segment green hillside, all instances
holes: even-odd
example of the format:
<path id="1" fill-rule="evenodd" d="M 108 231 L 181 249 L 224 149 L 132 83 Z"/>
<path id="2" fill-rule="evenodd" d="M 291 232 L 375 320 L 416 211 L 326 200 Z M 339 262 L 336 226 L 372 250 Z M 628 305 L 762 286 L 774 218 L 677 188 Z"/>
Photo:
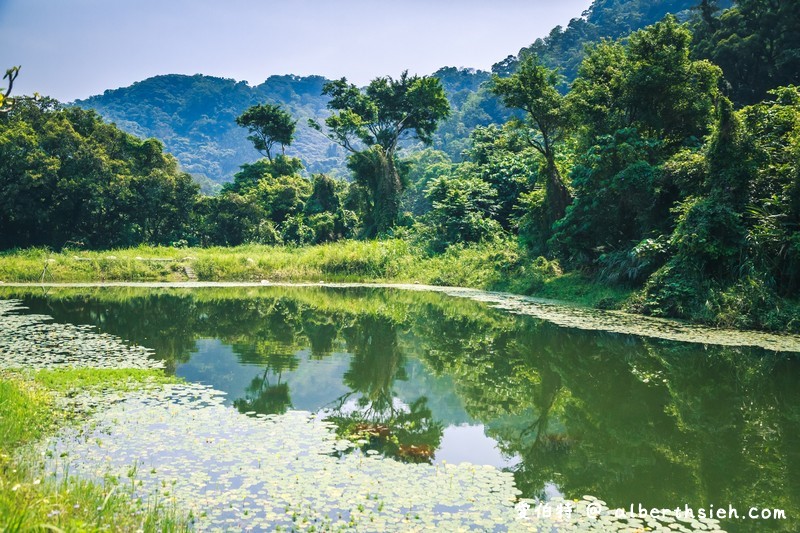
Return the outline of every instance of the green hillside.
<path id="1" fill-rule="evenodd" d="M 127 132 L 142 137 L 154 137 L 164 142 L 165 146 L 208 192 L 214 189 L 213 185 L 230 181 L 241 165 L 258 159 L 259 155 L 248 140 L 246 131 L 236 125 L 235 118 L 251 105 L 266 102 L 281 104 L 298 120 L 296 139 L 286 154 L 301 158 L 308 173 L 327 173 L 340 176 L 347 175 L 344 151 L 305 124 L 308 118 L 320 120 L 326 116 L 327 97 L 321 95 L 322 86 L 327 80 L 320 76 L 303 77 L 290 75 L 271 76 L 262 84 L 252 87 L 245 82 L 197 74 L 193 76 L 179 75 L 158 76 L 76 102 L 80 107 L 92 109 Z M 684 20 L 698 0 L 597 0 L 582 16 L 571 21 L 566 28 L 556 27 L 546 36 L 519 52 L 534 51 L 547 66 L 559 67 L 567 82 L 574 79 L 585 45 L 606 38 L 617 38 L 660 20 L 666 13 L 680 13 Z M 475 127 L 506 122 L 512 114 L 483 86 L 492 74 L 485 71 L 444 66 L 432 75 L 441 81 L 452 107 L 451 116 L 442 123 L 434 139 L 434 145 L 455 160 L 460 160 L 462 152 L 469 147 L 469 135 Z M 502 76 L 516 69 L 519 54 L 496 63 L 492 70 Z"/>
<path id="2" fill-rule="evenodd" d="M 265 101 L 283 104 L 299 121 L 296 139 L 288 154 L 301 157 L 309 173 L 328 172 L 342 167 L 343 155 L 323 136 L 305 126 L 305 119 L 324 116 L 327 99 L 321 95 L 322 86 L 327 80 L 319 76 L 273 76 L 254 88 L 243 82 L 208 76 L 163 75 L 150 78 L 127 87 L 114 90 L 75 103 L 81 107 L 93 109 L 125 131 L 141 137 L 155 137 L 164 142 L 166 147 L 181 163 L 184 170 L 201 178 L 205 177 L 216 183 L 228 181 L 243 163 L 256 161 L 260 157 L 248 140 L 246 131 L 236 125 L 235 118 L 251 105 Z"/>

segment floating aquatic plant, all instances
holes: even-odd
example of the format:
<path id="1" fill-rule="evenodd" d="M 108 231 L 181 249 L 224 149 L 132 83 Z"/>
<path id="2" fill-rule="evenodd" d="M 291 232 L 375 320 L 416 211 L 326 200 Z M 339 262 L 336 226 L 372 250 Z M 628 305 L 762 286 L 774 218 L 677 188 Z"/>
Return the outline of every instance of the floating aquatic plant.
<path id="1" fill-rule="evenodd" d="M 162 368 L 164 363 L 150 358 L 152 351 L 141 346 L 129 346 L 116 336 L 97 332 L 93 326 L 55 323 L 47 315 L 19 314 L 25 308 L 19 300 L 0 300 L 0 368 L 30 368 L 35 369 L 68 366 L 100 368 Z"/>
<path id="2" fill-rule="evenodd" d="M 361 530 L 383 530 L 404 524 L 451 529 L 459 527 L 497 528 L 514 521 L 517 494 L 512 475 L 490 467 L 467 465 L 432 466 L 425 464 L 405 464 L 373 454 L 336 454 L 353 446 L 352 442 L 338 438 L 332 425 L 306 412 L 292 411 L 285 414 L 249 417 L 224 404 L 220 392 L 198 385 L 170 385 L 155 393 L 135 393 L 124 401 L 96 414 L 86 426 L 69 430 L 51 444 L 49 470 L 56 475 L 63 470 L 95 479 L 129 479 L 140 498 L 171 498 L 197 518 L 200 529 L 217 527 L 252 528 L 298 527 L 298 522 L 328 529 L 357 526 Z M 131 474 L 131 464 L 137 465 L 135 475 Z"/>

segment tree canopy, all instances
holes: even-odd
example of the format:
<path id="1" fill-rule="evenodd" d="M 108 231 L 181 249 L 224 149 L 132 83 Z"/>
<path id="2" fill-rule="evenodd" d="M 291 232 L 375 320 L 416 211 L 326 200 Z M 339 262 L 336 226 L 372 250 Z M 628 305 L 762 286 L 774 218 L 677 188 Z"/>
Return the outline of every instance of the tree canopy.
<path id="1" fill-rule="evenodd" d="M 425 76 L 409 76 L 406 70 L 397 80 L 387 76 L 374 79 L 363 91 L 343 78 L 326 84 L 323 88 L 323 93 L 331 98 L 327 106 L 334 112 L 325 122 L 333 139 L 351 152 L 357 152 L 357 140 L 369 147 L 379 145 L 388 153 L 393 154 L 401 140 L 414 137 L 429 145 L 438 122 L 449 114 L 449 105 L 440 81 L 436 78 Z"/>
<path id="2" fill-rule="evenodd" d="M 727 81 L 730 85 L 729 95 L 737 105 L 754 104 L 767 97 L 768 91 L 778 86 L 795 85 L 800 84 L 800 34 L 797 30 L 800 25 L 800 9 L 795 1 L 757 0 L 736 0 L 734 7 L 721 11 L 717 2 L 704 2 L 705 9 L 693 25 L 694 35 L 694 55 L 708 59 L 721 67 Z"/>
<path id="3" fill-rule="evenodd" d="M 198 189 L 189 175 L 180 171 L 174 158 L 163 152 L 163 145 L 155 139 L 141 140 L 103 122 L 96 113 L 76 108 L 64 108 L 53 99 L 18 99 L 0 123 L 0 248 L 43 245 L 59 248 L 70 242 L 91 248 L 137 245 L 141 243 L 168 244 L 186 239 L 189 232 L 188 223 Z"/>
<path id="4" fill-rule="evenodd" d="M 557 164 L 557 149 L 567 134 L 570 124 L 570 118 L 565 103 L 565 98 L 557 91 L 558 77 L 556 72 L 542 65 L 535 56 L 527 55 L 521 62 L 517 71 L 509 77 L 502 78 L 495 74 L 493 78 L 493 92 L 498 95 L 506 106 L 521 109 L 526 114 L 523 120 L 515 119 L 511 122 L 524 138 L 544 159 L 546 206 L 544 217 L 544 222 L 547 227 L 563 216 L 571 200 L 571 195 L 560 174 Z"/>
<path id="5" fill-rule="evenodd" d="M 236 118 L 236 123 L 251 132 L 248 138 L 253 144 L 255 149 L 272 161 L 272 149 L 275 144 L 281 145 L 281 154 L 285 154 L 285 147 L 292 143 L 297 121 L 292 119 L 291 115 L 282 109 L 280 105 L 266 104 L 259 104 L 249 108 L 242 114 Z"/>
<path id="6" fill-rule="evenodd" d="M 527 291 L 542 286 L 544 277 L 568 272 L 636 292 L 624 305 L 637 312 L 768 329 L 800 328 L 794 301 L 800 296 L 798 102 L 796 15 L 787 1 L 743 0 L 727 10 L 727 2 L 703 1 L 694 10 L 687 0 L 596 0 L 583 16 L 493 68 L 494 74 L 462 68 L 442 68 L 432 76 L 378 77 L 361 89 L 344 79 L 272 77 L 259 87 L 200 76 L 161 76 L 92 101 L 115 101 L 120 125 L 141 133 L 165 130 L 170 149 L 183 156 L 187 171 L 216 165 L 214 176 L 233 176 L 217 196 L 198 196 L 190 180 L 155 140 L 138 140 L 80 110 L 68 109 L 48 99 L 19 98 L 0 118 L 0 247 L 43 245 L 58 247 L 70 239 L 97 248 L 145 243 L 240 244 L 311 244 L 346 238 L 402 237 L 427 254 L 454 253 L 473 244 L 506 277 L 522 276 Z M 247 143 L 237 123 L 248 129 L 252 144 L 267 157 L 254 161 L 241 160 Z M 340 165 L 344 153 L 351 175 L 319 172 Z M 296 131 L 293 116 L 311 120 L 311 127 Z M 202 162 L 195 161 L 194 142 L 201 146 Z M 237 143 L 228 142 L 231 126 L 237 133 Z M 9 93 L 17 70 L 8 72 Z"/>
<path id="7" fill-rule="evenodd" d="M 375 78 L 363 91 L 343 78 L 326 84 L 322 92 L 331 98 L 327 105 L 333 112 L 325 121 L 329 138 L 351 152 L 348 166 L 354 173 L 356 182 L 364 186 L 369 193 L 367 232 L 371 235 L 385 232 L 395 224 L 398 218 L 403 181 L 396 168 L 395 156 L 400 142 L 407 139 L 416 138 L 424 144 L 430 144 L 438 121 L 447 116 L 450 108 L 440 81 L 432 77 L 410 76 L 404 71 L 397 80 L 387 76 Z M 321 131 L 321 126 L 312 120 L 309 125 Z"/>

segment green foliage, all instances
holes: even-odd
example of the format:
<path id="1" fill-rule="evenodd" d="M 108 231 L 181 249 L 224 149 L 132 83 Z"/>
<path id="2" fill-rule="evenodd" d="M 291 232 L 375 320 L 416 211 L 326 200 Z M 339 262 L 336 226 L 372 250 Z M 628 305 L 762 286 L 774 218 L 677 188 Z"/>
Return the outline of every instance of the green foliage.
<path id="1" fill-rule="evenodd" d="M 255 149 L 267 157 L 270 162 L 272 161 L 271 150 L 276 143 L 281 146 L 281 153 L 285 155 L 285 147 L 292 144 L 297 121 L 292 119 L 291 115 L 282 109 L 280 105 L 266 104 L 260 104 L 249 108 L 241 115 L 236 118 L 236 124 L 246 128 L 250 134 L 248 138 L 253 144 Z"/>
<path id="2" fill-rule="evenodd" d="M 774 329 L 800 291 L 800 93 L 794 85 L 773 89 L 772 83 L 796 81 L 796 14 L 783 3 L 748 0 L 722 12 L 729 2 L 702 1 L 693 14 L 689 0 L 595 0 L 583 17 L 494 66 L 493 73 L 445 67 L 432 76 L 382 77 L 362 89 L 342 79 L 272 77 L 260 87 L 204 77 L 163 76 L 92 99 L 126 127 L 159 133 L 180 157 L 199 148 L 217 167 L 215 176 L 230 175 L 230 154 L 241 153 L 243 132 L 227 137 L 236 118 L 267 158 L 244 164 L 217 197 L 201 197 L 155 140 L 137 141 L 81 110 L 62 109 L 50 100 L 24 99 L 0 119 L 0 248 L 22 245 L 62 246 L 68 239 L 96 248 L 150 243 L 203 245 L 284 244 L 295 246 L 389 235 L 407 239 L 415 252 L 397 256 L 403 268 L 423 257 L 442 273 L 413 270 L 429 280 L 495 287 L 505 275 L 515 291 L 567 290 L 566 281 L 526 270 L 541 255 L 596 281 L 642 290 L 629 308 L 647 313 Z M 195 266 L 200 277 L 250 279 L 264 275 L 314 277 L 328 270 L 289 261 L 280 264 L 246 257 L 202 259 Z M 95 258 L 79 268 L 49 261 L 44 273 L 59 277 L 72 268 L 82 276 L 182 278 L 183 261 L 155 268 L 135 262 Z M 394 270 L 367 258 L 336 256 L 334 275 L 387 275 Z M 290 115 L 311 119 L 311 129 L 297 130 L 297 147 L 305 160 L 271 152 L 292 142 L 295 124 Z M 321 166 L 340 164 L 346 151 L 352 183 L 318 172 Z M 456 272 L 481 257 L 498 263 L 468 275 Z M 503 255 L 493 249 L 514 233 L 522 247 Z M 737 111 L 734 106 L 764 97 L 769 99 Z M 14 268 L 12 276 L 34 276 Z"/>
<path id="3" fill-rule="evenodd" d="M 353 171 L 355 180 L 369 195 L 364 221 L 366 235 L 373 236 L 385 232 L 395 225 L 399 217 L 400 197 L 404 185 L 397 169 L 395 154 L 401 140 L 413 137 L 425 144 L 430 144 L 438 121 L 450 114 L 450 107 L 438 78 L 410 76 L 404 71 L 397 80 L 390 77 L 377 77 L 362 91 L 344 78 L 325 84 L 323 94 L 331 97 L 328 106 L 333 112 L 325 121 L 331 139 L 352 153 L 347 166 Z M 321 131 L 321 125 L 311 120 L 310 125 Z"/>
<path id="4" fill-rule="evenodd" d="M 523 110 L 526 114 L 527 123 L 519 124 L 519 128 L 529 144 L 547 158 L 554 157 L 554 149 L 556 144 L 564 139 L 569 124 L 562 96 L 556 89 L 558 79 L 556 71 L 547 68 L 540 64 L 535 56 L 528 55 L 522 59 L 518 69 L 513 75 L 507 78 L 502 78 L 496 75 L 493 78 L 493 92 L 498 95 L 506 106 Z"/>
<path id="5" fill-rule="evenodd" d="M 80 388 L 126 390 L 139 387 L 144 383 L 158 383 L 175 382 L 159 371 L 147 371 L 80 369 L 45 370 L 31 375 L 6 372 L 0 373 L 0 404 L 2 408 L 0 419 L 0 529 L 5 531 L 42 530 L 67 531 L 98 531 L 108 529 L 155 531 L 186 531 L 188 524 L 172 509 L 166 509 L 163 505 L 131 501 L 129 493 L 110 482 L 105 486 L 69 477 L 61 480 L 42 479 L 39 454 L 30 453 L 30 445 L 67 423 L 69 413 L 55 405 L 54 396 L 63 396 Z"/>
<path id="6" fill-rule="evenodd" d="M 544 188 L 538 188 L 526 193 L 521 194 L 518 200 L 518 208 L 522 213 L 517 222 L 518 237 L 522 245 L 534 255 L 539 255 L 547 253 L 547 242 L 551 232 L 551 226 L 547 219 L 546 195 Z"/>
<path id="7" fill-rule="evenodd" d="M 424 223 L 428 226 L 422 236 L 428 241 L 430 249 L 437 252 L 443 251 L 447 246 L 457 243 L 470 243 L 494 239 L 503 230 L 493 218 L 497 201 L 495 192 L 488 183 L 476 177 L 456 175 L 452 177 L 440 177 L 432 182 L 425 193 L 432 206 L 431 211 L 424 216 Z"/>
<path id="8" fill-rule="evenodd" d="M 604 136 L 598 139 L 596 145 L 580 158 L 572 173 L 572 183 L 575 193 L 575 200 L 567 210 L 566 216 L 556 223 L 551 246 L 569 265 L 585 266 L 591 265 L 609 254 L 620 253 L 626 256 L 634 245 L 656 229 L 666 213 L 658 212 L 656 186 L 658 170 L 652 163 L 659 144 L 642 138 L 635 129 L 622 129 L 613 136 Z"/>
<path id="9" fill-rule="evenodd" d="M 252 192 L 260 205 L 264 208 L 268 218 L 276 224 L 280 224 L 288 217 L 302 212 L 305 206 L 305 202 L 312 193 L 312 185 L 307 179 L 296 174 L 272 179 L 262 179 Z"/>
<path id="10" fill-rule="evenodd" d="M 39 439 L 46 431 L 50 430 L 55 422 L 52 412 L 52 400 L 44 389 L 19 379 L 13 379 L 9 376 L 2 374 L 0 378 L 0 404 L 3 410 L 3 415 L 0 419 L 0 450 L 6 454 L 26 444 L 32 443 Z M 2 457 L 0 461 L 6 462 L 9 457 Z"/>
<path id="11" fill-rule="evenodd" d="M 506 106 L 522 110 L 525 114 L 525 120 L 511 120 L 514 127 L 533 149 L 540 153 L 544 160 L 545 188 L 546 194 L 545 219 L 547 227 L 564 216 L 565 211 L 571 200 L 571 195 L 561 177 L 556 161 L 558 155 L 557 151 L 564 140 L 570 127 L 570 118 L 564 97 L 555 89 L 558 82 L 557 73 L 543 66 L 535 56 L 527 55 L 522 60 L 516 72 L 506 79 L 493 75 L 493 92 L 498 95 Z"/>
<path id="12" fill-rule="evenodd" d="M 701 195 L 690 196 L 675 206 L 676 226 L 670 238 L 672 257 L 646 284 L 640 304 L 643 311 L 674 316 L 693 317 L 735 326 L 780 329 L 791 323 L 792 299 L 797 297 L 798 262 L 796 230 L 799 221 L 796 206 L 798 135 L 800 131 L 800 98 L 797 88 L 782 88 L 773 93 L 775 100 L 734 112 L 729 102 L 722 100 L 717 126 L 706 147 L 702 161 L 689 161 L 683 156 L 671 163 L 669 173 L 674 183 L 694 182 L 693 191 L 702 191 Z"/>
<path id="13" fill-rule="evenodd" d="M 308 226 L 304 217 L 298 214 L 286 218 L 281 227 L 281 233 L 285 242 L 300 245 L 312 243 L 315 239 L 315 233 L 314 229 Z"/>
<path id="14" fill-rule="evenodd" d="M 316 244 L 355 237 L 361 221 L 355 212 L 342 207 L 342 196 L 346 196 L 351 187 L 347 184 L 324 175 L 315 175 L 312 183 L 299 173 L 302 168 L 301 160 L 280 154 L 271 161 L 263 159 L 251 164 L 244 164 L 232 183 L 225 186 L 220 196 L 201 198 L 195 209 L 195 225 L 198 241 L 204 245 L 234 246 L 245 243 L 264 244 Z"/>
<path id="15" fill-rule="evenodd" d="M 0 123 L 0 158 L 4 163 L 0 169 L 0 228 L 0 247 L 43 245 L 59 248 L 68 243 L 94 248 L 135 245 L 140 243 L 165 244 L 183 239 L 188 233 L 189 218 L 197 190 L 189 175 L 179 171 L 175 159 L 164 153 L 162 144 L 154 139 L 140 140 L 102 122 L 95 113 L 75 108 L 63 108 L 51 99 L 27 99 L 19 101 Z"/>
<path id="16" fill-rule="evenodd" d="M 435 72 L 432 76 L 438 78 L 441 82 L 451 106 L 451 113 L 439 125 L 434 136 L 433 146 L 444 152 L 454 161 L 460 161 L 463 151 L 468 148 L 470 134 L 475 128 L 504 123 L 513 115 L 488 88 L 492 73 L 471 69 L 444 67 Z"/>
<path id="17" fill-rule="evenodd" d="M 360 186 L 364 193 L 363 204 L 364 220 L 363 233 L 365 237 L 374 237 L 391 229 L 397 222 L 399 218 L 400 200 L 404 187 L 404 183 L 397 169 L 397 165 L 394 155 L 386 152 L 382 146 L 376 145 L 366 149 L 352 154 L 348 159 L 348 168 L 352 171 L 355 183 Z"/>
<path id="18" fill-rule="evenodd" d="M 496 126 L 480 127 L 475 129 L 470 136 L 470 146 L 464 153 L 468 163 L 460 165 L 459 173 L 476 175 L 488 183 L 496 193 L 497 203 L 494 217 L 507 231 L 515 226 L 519 200 L 521 196 L 531 191 L 539 178 L 539 159 L 535 151 L 517 134 L 515 126 L 511 124 L 500 128 Z"/>
<path id="19" fill-rule="evenodd" d="M 698 199 L 690 197 L 676 208 L 678 215 L 676 228 L 669 240 L 677 255 L 689 259 L 693 262 L 693 268 L 710 275 L 724 275 L 733 267 L 731 261 L 737 258 L 744 243 L 744 229 L 741 215 L 726 205 L 709 198 Z"/>
<path id="20" fill-rule="evenodd" d="M 755 262 L 769 273 L 774 281 L 775 290 L 782 296 L 796 295 L 800 285 L 800 183 L 800 88 L 788 87 L 772 91 L 773 100 L 743 109 L 741 113 L 743 125 L 748 136 L 747 144 L 752 147 L 753 159 L 749 199 L 745 214 L 749 223 L 748 244 Z"/>
<path id="21" fill-rule="evenodd" d="M 591 48 L 569 95 L 569 102 L 576 115 L 583 132 L 584 144 L 589 144 L 596 135 L 610 134 L 619 129 L 635 127 L 645 136 L 663 141 L 668 146 L 695 144 L 710 130 L 721 71 L 706 61 L 693 61 L 690 57 L 691 33 L 671 16 L 661 22 L 632 34 L 626 44 L 603 42 Z"/>
<path id="22" fill-rule="evenodd" d="M 445 175 L 450 175 L 454 167 L 453 163 L 447 153 L 429 148 L 410 153 L 402 162 L 399 169 L 403 175 L 403 179 L 407 184 L 401 202 L 401 208 L 415 217 L 423 215 L 433 208 L 425 192 L 434 180 Z"/>
<path id="23" fill-rule="evenodd" d="M 305 222 L 313 233 L 313 238 L 309 241 L 315 244 L 319 244 L 352 238 L 356 236 L 358 228 L 359 220 L 356 214 L 351 211 L 342 209 L 338 209 L 335 211 L 326 211 L 314 214 L 306 217 Z"/>
<path id="24" fill-rule="evenodd" d="M 323 88 L 323 93 L 331 98 L 327 106 L 335 112 L 325 122 L 333 140 L 352 152 L 357 152 L 356 146 L 359 141 L 369 147 L 379 145 L 388 153 L 394 153 L 400 140 L 405 137 L 413 135 L 424 143 L 429 143 L 438 121 L 449 114 L 449 105 L 439 80 L 431 77 L 410 76 L 404 71 L 398 80 L 388 77 L 380 77 L 372 80 L 363 92 L 344 78 L 326 84 Z"/>
<path id="25" fill-rule="evenodd" d="M 313 176 L 312 193 L 305 206 L 305 212 L 312 215 L 327 212 L 336 212 L 341 205 L 341 201 L 337 192 L 337 184 L 335 180 L 323 174 Z"/>
<path id="26" fill-rule="evenodd" d="M 166 75 L 149 78 L 124 88 L 106 91 L 101 95 L 75 102 L 78 106 L 94 109 L 107 120 L 115 123 L 126 132 L 142 137 L 155 137 L 164 142 L 166 149 L 178 159 L 183 169 L 196 176 L 203 176 L 217 183 L 229 182 L 242 163 L 242 154 L 253 153 L 247 132 L 236 125 L 235 119 L 256 103 L 271 102 L 281 106 L 300 121 L 291 147 L 287 148 L 287 155 L 301 158 L 309 173 L 334 172 L 342 175 L 345 171 L 344 154 L 328 140 L 304 125 L 306 119 L 325 117 L 327 98 L 321 95 L 322 87 L 328 80 L 320 76 L 270 76 L 263 84 L 251 87 L 245 82 L 207 76 Z"/>
<path id="27" fill-rule="evenodd" d="M 767 97 L 768 91 L 776 87 L 800 83 L 800 37 L 796 30 L 800 25 L 800 14 L 794 1 L 737 0 L 734 6 L 719 13 L 706 1 L 707 8 L 693 24 L 694 36 L 693 52 L 696 56 L 708 59 L 721 67 L 730 86 L 729 93 L 734 102 L 740 105 L 754 104 Z"/>
<path id="28" fill-rule="evenodd" d="M 624 81 L 626 99 L 623 105 L 631 106 L 628 117 L 632 125 L 669 143 L 684 143 L 692 137 L 698 139 L 708 132 L 713 111 L 713 106 L 721 73 L 718 67 L 704 61 L 693 61 L 689 58 L 691 34 L 685 27 L 679 25 L 674 17 L 668 15 L 664 20 L 631 35 L 627 46 L 630 69 Z"/>
<path id="29" fill-rule="evenodd" d="M 265 210 L 249 197 L 233 192 L 214 197 L 202 197 L 195 207 L 195 226 L 200 243 L 205 246 L 217 245 L 234 246 L 249 242 L 258 242 L 262 236 L 271 241 L 274 236 L 270 230 L 271 224 L 263 229 L 263 235 L 260 227 L 261 223 L 266 217 Z"/>
<path id="30" fill-rule="evenodd" d="M 624 37 L 635 31 L 656 23 L 669 14 L 675 15 L 681 20 L 685 20 L 691 16 L 691 12 L 697 5 L 697 0 L 595 0 L 580 18 L 573 18 L 566 27 L 556 26 L 546 37 L 537 39 L 531 46 L 521 49 L 517 57 L 511 56 L 493 66 L 492 71 L 502 76 L 512 73 L 517 67 L 519 58 L 527 54 L 533 54 L 539 57 L 545 65 L 551 68 L 559 68 L 565 78 L 565 84 L 560 85 L 562 90 L 566 90 L 566 84 L 575 79 L 585 57 L 586 46 L 599 43 L 603 40 L 612 40 Z"/>

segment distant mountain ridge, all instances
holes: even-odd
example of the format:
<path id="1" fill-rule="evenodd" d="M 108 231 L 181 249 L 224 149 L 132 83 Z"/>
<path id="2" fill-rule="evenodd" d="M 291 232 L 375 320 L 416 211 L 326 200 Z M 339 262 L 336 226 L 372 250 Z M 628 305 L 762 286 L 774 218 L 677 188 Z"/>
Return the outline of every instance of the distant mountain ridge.
<path id="1" fill-rule="evenodd" d="M 321 94 L 322 87 L 328 80 L 321 76 L 272 75 L 261 85 L 251 86 L 245 82 L 197 74 L 193 76 L 170 74 L 154 77 L 75 102 L 80 107 L 94 109 L 107 120 L 133 135 L 158 138 L 178 160 L 184 170 L 194 175 L 207 191 L 212 191 L 216 184 L 230 181 L 241 165 L 258 159 L 259 155 L 247 139 L 247 132 L 235 124 L 235 118 L 251 105 L 267 102 L 283 105 L 298 121 L 296 140 L 286 153 L 301 158 L 308 172 L 347 176 L 344 151 L 321 134 L 307 126 L 307 118 L 319 120 L 327 116 L 327 98 Z M 563 28 L 559 26 L 518 53 L 531 52 L 538 54 L 548 66 L 559 67 L 567 83 L 574 78 L 583 55 L 584 46 L 604 38 L 616 38 L 656 22 L 669 13 L 677 13 L 686 18 L 700 0 L 595 0 L 588 10 Z M 469 133 L 476 127 L 506 121 L 510 114 L 484 86 L 493 73 L 474 69 L 445 67 L 432 74 L 441 80 L 453 108 L 451 116 L 441 124 L 433 144 L 456 160 L 467 145 Z M 494 73 L 505 76 L 516 68 L 517 56 L 510 56 L 491 67 Z M 732 3 L 724 0 L 720 5 L 726 7 Z"/>
<path id="2" fill-rule="evenodd" d="M 107 120 L 115 123 L 122 129 L 135 135 L 158 138 L 180 162 L 185 171 L 218 183 L 230 180 L 243 163 L 254 161 L 260 157 L 247 138 L 247 132 L 235 124 L 235 118 L 252 105 L 266 101 L 282 104 L 298 121 L 296 140 L 286 153 L 302 157 L 309 172 L 329 172 L 340 166 L 344 155 L 323 136 L 305 125 L 307 118 L 319 118 L 326 115 L 327 97 L 321 96 L 322 86 L 329 80 L 320 76 L 271 76 L 262 84 L 252 87 L 245 82 L 197 74 L 192 76 L 171 74 L 152 77 L 123 88 L 106 91 L 102 94 L 74 102 L 80 107 L 94 109 Z"/>

